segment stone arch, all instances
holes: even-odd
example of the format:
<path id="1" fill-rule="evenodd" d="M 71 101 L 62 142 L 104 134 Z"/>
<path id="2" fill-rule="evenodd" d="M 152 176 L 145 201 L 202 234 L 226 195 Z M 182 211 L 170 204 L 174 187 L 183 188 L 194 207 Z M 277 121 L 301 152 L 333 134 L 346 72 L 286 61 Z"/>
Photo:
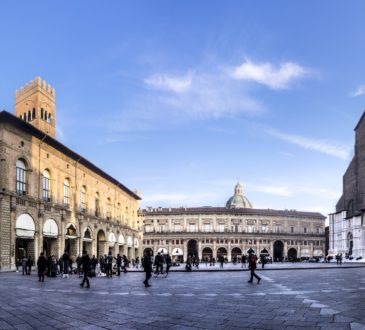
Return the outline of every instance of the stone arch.
<path id="1" fill-rule="evenodd" d="M 224 247 L 219 247 L 217 250 L 217 259 L 221 258 L 219 257 L 227 258 L 228 252 L 227 254 L 227 249 Z"/>
<path id="2" fill-rule="evenodd" d="M 288 260 L 294 262 L 292 261 L 296 261 L 298 257 L 297 252 L 298 251 L 294 248 L 290 248 L 288 251 Z"/>
<path id="3" fill-rule="evenodd" d="M 213 255 L 213 250 L 209 247 L 204 247 L 202 251 L 202 259 L 204 260 L 208 260 L 212 259 Z"/>
<path id="4" fill-rule="evenodd" d="M 100 229 L 97 233 L 97 257 L 101 257 L 100 256 L 105 254 L 105 251 L 106 237 L 105 233 L 103 229 Z"/>
<path id="5" fill-rule="evenodd" d="M 197 245 L 198 245 L 196 240 L 192 239 L 188 241 L 188 246 L 187 244 L 188 252 L 188 256 L 191 257 L 197 257 L 198 255 L 198 249 Z"/>
<path id="6" fill-rule="evenodd" d="M 242 255 L 242 250 L 238 247 L 234 247 L 231 252 L 231 258 L 232 260 L 236 260 L 237 261 Z"/>
<path id="7" fill-rule="evenodd" d="M 282 261 L 284 258 L 284 244 L 281 240 L 277 240 L 274 242 L 273 249 L 273 255 L 274 261 Z"/>

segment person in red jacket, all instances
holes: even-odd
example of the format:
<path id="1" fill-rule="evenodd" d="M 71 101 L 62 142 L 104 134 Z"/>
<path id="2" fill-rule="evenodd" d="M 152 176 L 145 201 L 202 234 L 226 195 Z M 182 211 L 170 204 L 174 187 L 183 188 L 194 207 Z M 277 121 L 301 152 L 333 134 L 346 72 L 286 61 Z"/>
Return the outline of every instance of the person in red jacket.
<path id="1" fill-rule="evenodd" d="M 250 278 L 251 279 L 247 282 L 249 283 L 253 283 L 253 278 L 254 276 L 257 280 L 258 285 L 262 279 L 256 274 L 255 273 L 257 261 L 257 256 L 253 253 L 251 252 L 248 259 L 249 259 Z"/>

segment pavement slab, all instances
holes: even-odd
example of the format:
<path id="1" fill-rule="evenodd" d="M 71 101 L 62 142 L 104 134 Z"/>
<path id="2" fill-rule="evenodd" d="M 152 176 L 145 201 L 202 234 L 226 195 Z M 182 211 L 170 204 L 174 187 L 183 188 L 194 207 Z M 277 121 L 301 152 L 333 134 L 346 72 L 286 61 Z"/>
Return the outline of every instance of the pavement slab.
<path id="1" fill-rule="evenodd" d="M 365 329 L 365 320 L 364 291 L 357 288 L 364 287 L 365 267 L 351 268 L 326 268 L 320 269 L 289 269 L 257 271 L 263 277 L 260 285 L 247 283 L 249 273 L 236 271 L 196 272 L 173 272 L 166 278 L 151 278 L 152 287 L 146 289 L 142 284 L 144 274 L 140 272 L 130 272 L 120 277 L 107 278 L 103 277 L 91 278 L 91 289 L 80 288 L 78 276 L 71 276 L 67 279 L 58 278 L 46 278 L 45 283 L 39 283 L 35 275 L 25 276 L 14 272 L 0 273 L 0 329 L 175 329 L 334 329 Z"/>

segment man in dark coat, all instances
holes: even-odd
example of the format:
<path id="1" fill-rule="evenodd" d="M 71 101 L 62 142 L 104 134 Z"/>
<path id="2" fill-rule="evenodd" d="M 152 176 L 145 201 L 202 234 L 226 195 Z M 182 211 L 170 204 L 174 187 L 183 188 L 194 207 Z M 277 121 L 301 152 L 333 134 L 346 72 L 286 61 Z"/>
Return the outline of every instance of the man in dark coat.
<path id="1" fill-rule="evenodd" d="M 39 282 L 44 282 L 44 279 L 47 267 L 47 261 L 45 257 L 43 252 L 41 252 L 38 260 L 37 263 L 38 270 Z"/>
<path id="2" fill-rule="evenodd" d="M 27 275 L 31 275 L 31 269 L 33 265 L 33 261 L 31 257 L 29 256 L 28 255 L 27 262 Z"/>
<path id="3" fill-rule="evenodd" d="M 149 287 L 151 286 L 148 282 L 152 275 L 152 264 L 151 255 L 150 257 L 149 251 L 145 251 L 144 254 L 142 265 L 143 265 L 144 271 L 146 274 L 146 276 L 144 282 L 145 287 Z"/>
<path id="4" fill-rule="evenodd" d="M 67 277 L 68 279 L 69 275 L 68 274 L 69 270 L 70 258 L 68 253 L 67 250 L 65 250 L 63 256 L 62 254 L 63 271 L 63 278 Z"/>
<path id="5" fill-rule="evenodd" d="M 89 280 L 88 277 L 89 273 L 91 270 L 91 260 L 88 254 L 87 255 L 87 251 L 84 250 L 83 253 L 81 260 L 81 264 L 80 265 L 82 269 L 83 275 L 83 279 L 81 283 L 80 284 L 81 287 L 83 287 L 86 281 L 86 288 L 89 288 L 90 286 Z"/>
<path id="6" fill-rule="evenodd" d="M 107 277 L 112 277 L 112 265 L 113 259 L 112 252 L 110 251 L 106 259 L 107 265 Z"/>
<path id="7" fill-rule="evenodd" d="M 120 276 L 121 269 L 122 263 L 122 256 L 121 258 L 120 254 L 118 254 L 116 259 L 117 271 L 117 276 Z"/>

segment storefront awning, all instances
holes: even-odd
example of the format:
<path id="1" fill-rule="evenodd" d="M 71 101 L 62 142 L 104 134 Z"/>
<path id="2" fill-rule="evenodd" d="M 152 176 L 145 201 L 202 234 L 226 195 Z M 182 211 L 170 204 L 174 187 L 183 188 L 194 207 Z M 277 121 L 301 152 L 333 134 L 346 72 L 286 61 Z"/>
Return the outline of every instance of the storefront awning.
<path id="1" fill-rule="evenodd" d="M 118 243 L 120 246 L 125 244 L 125 240 L 123 235 L 121 234 L 120 234 L 118 239 Z"/>
<path id="2" fill-rule="evenodd" d="M 315 251 L 314 249 L 313 256 L 320 257 L 324 254 L 323 253 L 322 250 L 318 249 L 316 249 Z"/>
<path id="3" fill-rule="evenodd" d="M 34 239 L 35 229 L 35 224 L 33 218 L 28 214 L 22 214 L 17 218 L 15 227 L 16 229 L 16 236 L 19 238 L 30 239 Z"/>
<path id="4" fill-rule="evenodd" d="M 76 239 L 77 237 L 78 236 L 69 235 L 65 235 L 65 238 L 68 239 Z"/>
<path id="5" fill-rule="evenodd" d="M 310 257 L 310 253 L 308 249 L 302 249 L 300 255 L 301 253 L 301 257 Z"/>
<path id="6" fill-rule="evenodd" d="M 174 250 L 173 248 L 172 255 L 173 256 L 181 256 L 183 255 L 183 251 L 179 248 L 175 248 Z"/>
<path id="7" fill-rule="evenodd" d="M 139 242 L 137 238 L 135 238 L 134 241 L 134 247 L 137 248 L 139 247 Z"/>
<path id="8" fill-rule="evenodd" d="M 132 238 L 129 236 L 128 235 L 127 242 L 128 247 L 132 247 L 133 245 Z"/>
<path id="9" fill-rule="evenodd" d="M 114 234 L 115 233 L 110 233 L 108 239 L 109 247 L 114 247 L 114 246 L 116 242 L 116 238 Z"/>
<path id="10" fill-rule="evenodd" d="M 53 238 L 57 238 L 58 236 L 58 226 L 55 220 L 50 218 L 46 220 L 43 226 L 43 235 L 44 237 Z"/>
<path id="11" fill-rule="evenodd" d="M 166 248 L 159 248 L 157 252 L 165 254 L 169 253 L 168 252 Z"/>

